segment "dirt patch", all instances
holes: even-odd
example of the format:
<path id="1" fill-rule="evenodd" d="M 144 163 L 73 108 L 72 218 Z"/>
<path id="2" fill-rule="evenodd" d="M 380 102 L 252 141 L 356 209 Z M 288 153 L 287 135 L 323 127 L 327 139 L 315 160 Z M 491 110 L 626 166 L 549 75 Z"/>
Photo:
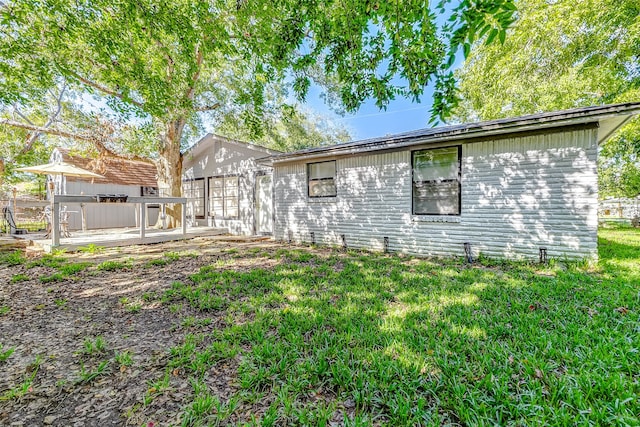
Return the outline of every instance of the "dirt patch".
<path id="1" fill-rule="evenodd" d="M 204 239 L 193 240 L 106 250 L 93 254 L 64 254 L 67 263 L 88 262 L 86 268 L 60 280 L 43 281 L 42 277 L 54 274 L 57 270 L 51 267 L 23 265 L 0 268 L 0 355 L 13 348 L 13 353 L 0 363 L 0 425 L 104 426 L 109 425 L 164 425 L 180 423 L 179 415 L 193 392 L 186 376 L 178 370 L 167 370 L 169 348 L 182 344 L 187 327 L 181 323 L 186 313 L 179 313 L 169 305 L 159 303 L 160 296 L 176 281 L 184 281 L 203 266 L 232 257 L 235 251 L 273 251 L 278 247 L 270 241 L 229 243 Z M 237 362 L 217 365 L 206 377 L 207 385 L 222 397 L 233 393 Z M 206 328 L 213 329 L 225 321 L 214 313 L 208 316 Z M 110 269 L 97 267 L 106 261 L 111 262 Z"/>

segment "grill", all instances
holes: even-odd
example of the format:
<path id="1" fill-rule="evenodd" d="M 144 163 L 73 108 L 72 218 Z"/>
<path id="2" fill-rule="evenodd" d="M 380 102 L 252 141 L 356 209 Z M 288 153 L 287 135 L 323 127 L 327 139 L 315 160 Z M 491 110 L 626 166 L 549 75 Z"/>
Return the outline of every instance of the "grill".
<path id="1" fill-rule="evenodd" d="M 124 203 L 128 200 L 128 195 L 124 194 L 97 194 L 96 197 L 96 201 L 100 203 Z"/>

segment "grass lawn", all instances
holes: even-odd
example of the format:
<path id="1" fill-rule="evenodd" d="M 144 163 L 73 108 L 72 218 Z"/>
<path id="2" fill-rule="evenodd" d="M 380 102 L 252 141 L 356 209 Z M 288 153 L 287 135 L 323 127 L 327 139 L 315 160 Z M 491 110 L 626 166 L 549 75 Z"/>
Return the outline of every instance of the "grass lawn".
<path id="1" fill-rule="evenodd" d="M 552 263 L 548 266 L 482 260 L 469 267 L 460 259 L 426 259 L 317 248 L 298 248 L 234 250 L 153 296 L 146 296 L 143 305 L 152 303 L 172 314 L 180 325 L 181 343 L 166 350 L 164 374 L 142 399 L 141 410 L 178 377 L 189 382 L 189 397 L 181 407 L 180 424 L 188 426 L 229 424 L 280 425 L 639 425 L 640 405 L 640 229 L 605 229 L 600 232 L 600 260 L 597 265 Z M 208 387 L 206 379 L 220 370 L 231 374 L 232 393 L 222 397 Z M 220 319 L 215 328 L 206 327 L 213 317 Z M 246 407 L 263 409 L 246 414 Z"/>
<path id="2" fill-rule="evenodd" d="M 344 412 L 344 424 L 437 425 L 444 423 L 481 424 L 637 424 L 640 411 L 640 325 L 638 321 L 640 281 L 640 233 L 635 230 L 601 231 L 601 263 L 592 271 L 573 266 L 541 268 L 536 265 L 486 263 L 468 268 L 458 260 L 432 261 L 358 253 L 343 255 L 330 251 L 313 254 L 305 250 L 283 250 L 275 255 L 287 261 L 269 269 L 234 269 L 237 258 L 202 269 L 186 283 L 176 283 L 163 297 L 167 303 L 184 302 L 201 311 L 225 310 L 229 326 L 208 335 L 188 334 L 184 346 L 172 349 L 171 366 L 183 366 L 194 376 L 194 402 L 185 410 L 188 423 L 208 422 L 211 416 L 223 418 L 226 413 L 206 404 L 217 399 L 198 386 L 198 376 L 220 360 L 242 354 L 236 378 L 242 388 L 235 399 L 260 399 L 273 396 L 261 424 L 327 424 L 339 409 Z"/>

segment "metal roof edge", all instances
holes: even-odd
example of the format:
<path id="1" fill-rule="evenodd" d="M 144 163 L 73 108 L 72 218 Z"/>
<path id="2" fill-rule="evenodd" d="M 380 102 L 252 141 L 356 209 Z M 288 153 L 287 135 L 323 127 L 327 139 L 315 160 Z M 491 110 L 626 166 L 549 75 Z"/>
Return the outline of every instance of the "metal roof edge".
<path id="1" fill-rule="evenodd" d="M 447 141 L 457 141 L 463 139 L 472 139 L 493 136 L 507 133 L 524 132 L 533 130 L 568 126 L 576 124 L 598 121 L 611 117 L 623 115 L 632 115 L 640 113 L 640 102 L 600 106 L 584 107 L 580 108 L 535 114 L 510 118 L 441 127 L 420 129 L 420 130 L 350 142 L 324 147 L 320 147 L 272 156 L 272 160 L 274 164 L 306 159 L 355 154 L 370 151 L 377 151 L 398 148 L 427 143 L 437 143 Z"/>

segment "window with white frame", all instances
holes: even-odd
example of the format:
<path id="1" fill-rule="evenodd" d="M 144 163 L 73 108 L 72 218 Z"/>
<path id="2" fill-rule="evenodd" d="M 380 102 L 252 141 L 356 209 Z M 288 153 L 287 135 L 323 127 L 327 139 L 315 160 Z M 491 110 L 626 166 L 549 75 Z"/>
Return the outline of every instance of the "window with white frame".
<path id="1" fill-rule="evenodd" d="M 183 195 L 187 198 L 188 208 L 188 215 L 200 219 L 204 219 L 205 215 L 205 197 L 204 178 L 195 178 L 197 179 L 188 180 L 183 182 Z"/>
<path id="2" fill-rule="evenodd" d="M 337 195 L 336 180 L 336 161 L 326 161 L 328 162 L 310 163 L 307 165 L 308 185 L 308 196 L 312 198 L 327 197 L 334 197 Z"/>
<path id="3" fill-rule="evenodd" d="M 413 204 L 413 215 L 460 215 L 461 189 L 461 165 L 460 161 L 461 153 L 461 146 L 421 150 L 412 152 L 412 182 Z"/>
<path id="4" fill-rule="evenodd" d="M 209 216 L 225 219 L 237 219 L 239 211 L 238 204 L 239 199 L 238 194 L 239 181 L 238 176 L 216 176 L 214 177 L 209 177 Z"/>

